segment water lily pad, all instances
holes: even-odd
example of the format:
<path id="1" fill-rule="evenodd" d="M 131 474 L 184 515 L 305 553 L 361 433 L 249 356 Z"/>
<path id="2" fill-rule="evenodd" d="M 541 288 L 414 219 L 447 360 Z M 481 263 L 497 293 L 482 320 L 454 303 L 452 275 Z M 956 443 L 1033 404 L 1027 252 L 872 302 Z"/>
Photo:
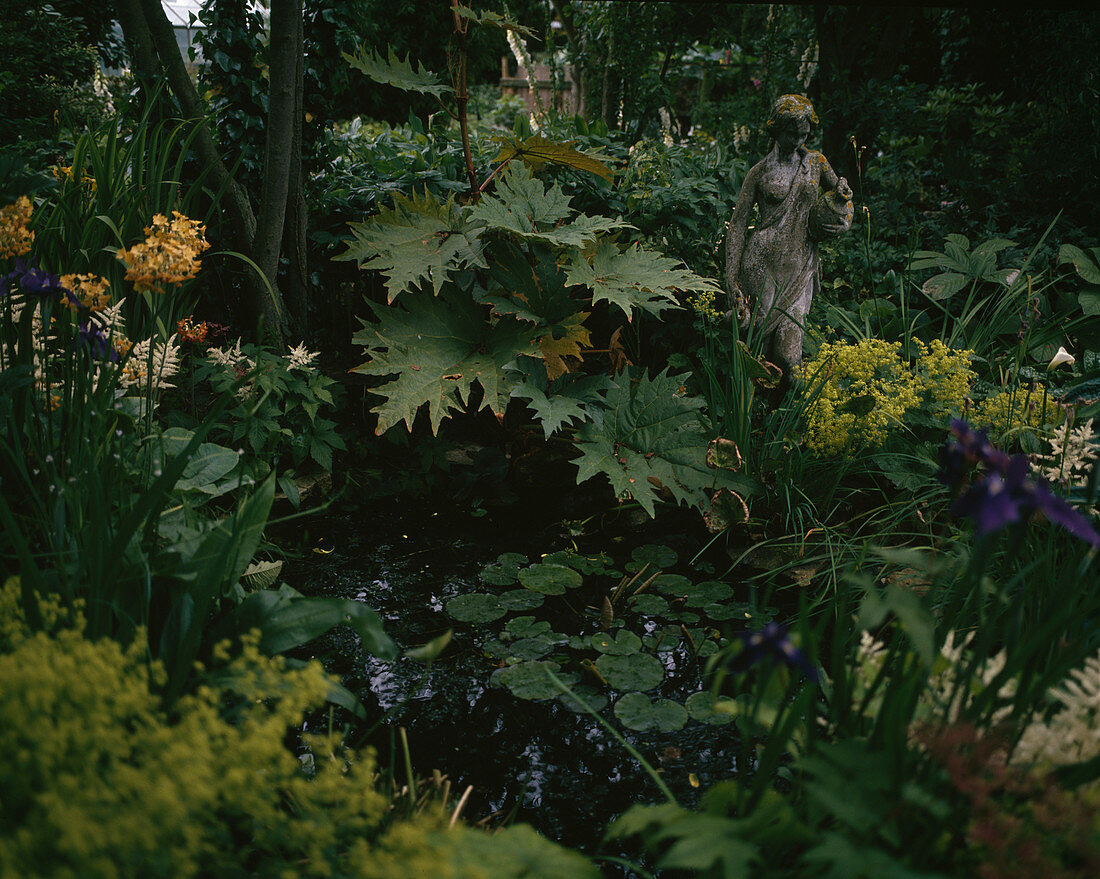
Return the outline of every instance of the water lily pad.
<path id="1" fill-rule="evenodd" d="M 719 603 L 709 604 L 703 607 L 701 612 L 704 616 L 713 621 L 722 621 L 734 619 L 739 620 L 751 619 L 751 614 L 746 615 L 746 605 L 738 602 L 731 603 Z"/>
<path id="2" fill-rule="evenodd" d="M 624 726 L 637 731 L 654 730 L 662 732 L 670 732 L 682 728 L 688 720 L 688 712 L 681 704 L 668 699 L 660 698 L 652 701 L 641 692 L 630 692 L 621 697 L 615 705 L 615 715 Z"/>
<path id="3" fill-rule="evenodd" d="M 552 627 L 550 623 L 543 620 L 538 620 L 534 615 L 525 615 L 511 619 L 504 627 L 501 636 L 504 640 L 531 637 L 550 632 Z"/>
<path id="4" fill-rule="evenodd" d="M 675 550 L 663 545 L 647 544 L 634 549 L 630 563 L 626 566 L 628 570 L 636 571 L 648 564 L 650 573 L 674 566 L 678 560 L 678 555 Z"/>
<path id="5" fill-rule="evenodd" d="M 545 595 L 522 588 L 518 588 L 504 593 L 499 596 L 500 604 L 510 611 L 535 609 L 542 606 L 545 600 Z"/>
<path id="6" fill-rule="evenodd" d="M 529 700 L 543 700 L 557 697 L 562 691 L 549 677 L 546 672 L 550 670 L 557 674 L 560 668 L 557 663 L 545 661 L 524 661 L 493 672 L 491 680 L 494 684 L 506 687 L 518 698 Z M 558 676 L 564 681 L 564 677 Z"/>
<path id="7" fill-rule="evenodd" d="M 702 658 L 710 657 L 719 651 L 719 645 L 713 640 L 708 639 L 697 644 L 697 655 Z"/>
<path id="8" fill-rule="evenodd" d="M 528 563 L 528 558 L 524 555 L 517 553 L 504 553 L 499 556 L 497 561 L 483 568 L 480 574 L 481 580 L 492 585 L 506 586 L 516 583 L 520 568 Z"/>
<path id="9" fill-rule="evenodd" d="M 563 641 L 563 637 L 552 632 L 531 637 L 523 638 L 517 640 L 508 645 L 506 656 L 520 660 L 531 660 L 540 659 L 548 654 Z"/>
<path id="10" fill-rule="evenodd" d="M 658 615 L 667 613 L 669 609 L 668 601 L 658 596 L 646 594 L 641 594 L 630 601 L 627 606 L 629 610 L 645 615 Z"/>
<path id="11" fill-rule="evenodd" d="M 653 581 L 652 587 L 665 594 L 678 596 L 686 594 L 686 590 L 690 589 L 692 585 L 691 580 L 684 576 L 676 574 L 662 574 Z"/>
<path id="12" fill-rule="evenodd" d="M 570 636 L 567 643 L 570 648 L 578 650 L 586 650 L 590 648 L 590 639 L 586 636 L 573 635 L 575 636 Z"/>
<path id="13" fill-rule="evenodd" d="M 558 697 L 564 707 L 573 712 L 582 713 L 589 709 L 598 712 L 603 710 L 608 704 L 608 698 L 590 685 L 579 684 L 570 687 L 571 693 L 563 693 Z"/>
<path id="14" fill-rule="evenodd" d="M 610 655 L 625 656 L 637 653 L 642 647 L 642 640 L 632 632 L 624 629 L 614 634 L 602 633 L 591 636 L 591 644 L 593 648 L 602 653 Z"/>
<path id="15" fill-rule="evenodd" d="M 685 706 L 691 717 L 701 722 L 713 725 L 723 725 L 732 721 L 734 716 L 736 704 L 735 700 L 724 696 L 716 697 L 711 691 L 701 691 L 693 694 L 686 699 Z"/>
<path id="16" fill-rule="evenodd" d="M 503 659 L 508 656 L 508 646 L 496 638 L 491 638 L 483 643 L 480 649 L 485 656 L 495 659 Z"/>
<path id="17" fill-rule="evenodd" d="M 623 656 L 606 654 L 600 656 L 595 663 L 595 667 L 612 688 L 622 691 L 642 691 L 654 688 L 664 679 L 664 665 L 652 655 L 641 653 Z"/>
<path id="18" fill-rule="evenodd" d="M 519 581 L 526 588 L 539 593 L 550 595 L 557 595 L 564 594 L 567 588 L 575 588 L 580 586 L 582 582 L 582 574 L 571 568 L 563 565 L 553 564 L 536 564 L 519 571 Z"/>
<path id="19" fill-rule="evenodd" d="M 507 612 L 500 602 L 498 596 L 484 593 L 471 593 L 457 596 L 446 603 L 446 612 L 459 621 L 473 623 L 485 623 L 494 621 L 504 616 Z"/>
<path id="20" fill-rule="evenodd" d="M 542 558 L 542 564 L 561 564 L 572 568 L 583 575 L 603 575 L 612 563 L 611 558 L 604 553 L 600 553 L 584 555 L 562 550 L 547 555 Z"/>
<path id="21" fill-rule="evenodd" d="M 659 652 L 667 652 L 676 649 L 682 641 L 682 634 L 678 626 L 665 626 L 643 637 L 643 644 L 650 649 L 655 649 Z"/>
<path id="22" fill-rule="evenodd" d="M 692 607 L 701 607 L 726 600 L 733 595 L 733 589 L 728 584 L 714 580 L 710 580 L 690 585 L 678 594 L 686 596 L 686 605 Z"/>

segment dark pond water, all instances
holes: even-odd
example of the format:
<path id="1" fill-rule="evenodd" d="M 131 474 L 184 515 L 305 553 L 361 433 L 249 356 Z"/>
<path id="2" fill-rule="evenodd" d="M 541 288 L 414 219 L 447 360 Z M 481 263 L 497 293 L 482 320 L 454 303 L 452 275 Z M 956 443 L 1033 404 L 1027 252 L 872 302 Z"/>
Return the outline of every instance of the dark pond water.
<path id="1" fill-rule="evenodd" d="M 657 542 L 677 550 L 682 568 L 708 540 L 696 514 L 683 511 L 654 519 L 613 511 L 590 519 L 582 530 L 574 523 L 589 501 L 571 488 L 564 490 L 505 505 L 477 507 L 486 515 L 470 516 L 470 506 L 447 500 L 357 500 L 351 491 L 322 515 L 297 521 L 275 539 L 298 544 L 303 556 L 284 567 L 283 577 L 302 592 L 361 599 L 380 613 L 390 634 L 403 649 L 422 644 L 452 627 L 455 636 L 442 657 L 428 668 L 405 657 L 386 664 L 363 652 L 351 632 L 333 633 L 316 648 L 330 670 L 339 673 L 365 706 L 372 722 L 386 714 L 390 723 L 406 727 L 414 766 L 422 777 L 437 769 L 450 778 L 453 792 L 474 786 L 463 817 L 526 821 L 548 837 L 591 852 L 598 848 L 607 824 L 634 803 L 663 802 L 662 794 L 633 757 L 589 715 L 574 713 L 558 701 L 524 701 L 488 680 L 497 663 L 479 649 L 490 627 L 455 622 L 444 610 L 449 598 L 479 589 L 479 571 L 503 552 L 521 552 L 536 562 L 543 553 L 572 548 L 629 559 L 632 547 Z M 692 805 L 709 784 L 734 775 L 736 746 L 734 728 L 693 722 L 671 733 L 622 732 L 661 773 L 682 804 Z M 667 671 L 656 695 L 680 700 L 703 687 L 703 662 L 682 644 L 658 654 Z M 538 613 L 577 633 L 598 632 L 599 612 L 578 595 L 570 602 L 549 600 Z M 386 761 L 388 737 L 378 735 L 373 742 Z M 621 729 L 609 707 L 602 714 Z"/>

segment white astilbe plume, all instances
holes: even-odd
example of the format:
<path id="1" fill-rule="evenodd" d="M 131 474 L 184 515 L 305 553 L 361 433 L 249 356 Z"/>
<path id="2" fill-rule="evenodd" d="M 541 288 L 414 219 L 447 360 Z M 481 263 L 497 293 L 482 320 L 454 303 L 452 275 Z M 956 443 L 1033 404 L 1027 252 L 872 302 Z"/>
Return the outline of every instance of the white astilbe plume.
<path id="1" fill-rule="evenodd" d="M 291 349 L 285 359 L 287 363 L 287 369 L 299 369 L 310 371 L 314 369 L 314 361 L 320 353 L 310 352 L 305 348 L 304 343 Z"/>
<path id="2" fill-rule="evenodd" d="M 110 306 L 97 313 L 97 317 L 103 328 L 104 334 L 108 336 L 125 337 L 125 322 L 122 311 L 126 298 L 122 298 Z"/>
<path id="3" fill-rule="evenodd" d="M 1073 430 L 1069 430 L 1069 419 L 1056 429 L 1048 442 L 1051 449 L 1049 454 L 1035 456 L 1035 461 L 1043 477 L 1053 484 L 1073 485 L 1085 482 L 1098 456 L 1097 449 L 1100 442 L 1093 429 L 1093 419 L 1091 418 Z"/>
<path id="4" fill-rule="evenodd" d="M 151 386 L 155 392 L 175 387 L 166 380 L 175 375 L 179 370 L 180 363 L 179 348 L 175 343 L 177 337 L 174 333 L 166 342 L 157 342 L 147 339 L 135 344 L 120 376 L 120 386 L 127 388 L 138 386 L 144 394 Z M 152 344 L 152 360 L 150 364 L 150 348 Z"/>
<path id="5" fill-rule="evenodd" d="M 1052 688 L 1047 694 L 1063 707 L 1048 720 L 1040 719 L 1033 722 L 1025 729 L 1012 758 L 1014 763 L 1027 764 L 1065 765 L 1086 761 L 1100 756 L 1100 654 L 1089 658 L 1083 667 L 1072 671 L 1060 686 Z"/>
<path id="6" fill-rule="evenodd" d="M 990 686 L 1004 668 L 1007 658 L 1004 649 L 970 669 L 970 680 L 960 683 L 959 673 L 972 663 L 965 653 L 974 638 L 973 631 L 956 644 L 955 632 L 949 632 L 941 649 L 940 661 L 929 678 L 926 700 L 936 716 L 950 725 L 958 723 L 962 713 L 971 703 L 974 697 Z M 1000 688 L 997 694 L 1002 703 L 1007 703 L 1014 697 L 1016 690 L 1016 680 L 1010 677 Z M 1004 704 L 990 717 L 990 724 L 995 725 L 1011 714 L 1011 705 Z"/>
<path id="7" fill-rule="evenodd" d="M 247 357 L 242 351 L 240 337 L 233 346 L 227 346 L 223 348 L 212 347 L 207 349 L 207 357 L 212 363 L 225 367 L 230 367 L 236 369 L 243 366 L 246 372 L 255 368 L 255 362 Z"/>

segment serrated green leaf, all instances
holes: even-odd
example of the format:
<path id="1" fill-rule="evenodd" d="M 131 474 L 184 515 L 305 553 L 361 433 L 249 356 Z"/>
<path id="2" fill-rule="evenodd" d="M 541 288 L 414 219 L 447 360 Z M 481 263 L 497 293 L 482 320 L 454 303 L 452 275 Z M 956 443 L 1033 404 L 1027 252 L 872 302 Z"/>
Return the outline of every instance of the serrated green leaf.
<path id="1" fill-rule="evenodd" d="M 531 328 L 507 316 L 494 322 L 487 321 L 484 308 L 458 292 L 452 295 L 407 297 L 403 307 L 372 306 L 380 319 L 378 324 L 366 324 L 352 341 L 364 345 L 371 359 L 351 371 L 376 376 L 397 375 L 396 379 L 371 390 L 386 399 L 374 409 L 379 419 L 377 431 L 379 435 L 403 420 L 410 431 L 419 408 L 427 403 L 432 432 L 437 433 L 442 420 L 468 403 L 473 385 L 479 383 L 484 395 L 480 406 L 502 416 L 513 386 L 503 367 L 522 354 L 534 356 L 537 351 Z"/>
<path id="2" fill-rule="evenodd" d="M 385 59 L 380 53 L 362 48 L 356 54 L 342 53 L 344 60 L 353 68 L 359 70 L 377 82 L 395 87 L 403 90 L 432 95 L 438 98 L 452 91 L 450 87 L 441 82 L 436 74 L 422 67 L 418 71 L 407 58 L 403 59 L 396 54 L 392 46 L 387 46 L 387 55 Z"/>
<path id="3" fill-rule="evenodd" d="M 535 37 L 535 33 L 532 29 L 522 25 L 515 21 L 491 10 L 474 10 L 467 6 L 459 4 L 452 8 L 462 18 L 483 25 L 517 33 L 524 36 Z"/>
<path id="4" fill-rule="evenodd" d="M 704 400 L 681 393 L 686 377 L 668 375 L 667 369 L 651 380 L 646 372 L 637 368 L 628 368 L 614 380 L 601 421 L 585 423 L 578 431 L 576 445 L 581 456 L 573 462 L 578 466 L 578 483 L 602 474 L 607 477 L 616 495 L 633 497 L 652 517 L 660 488 L 668 491 L 676 503 L 701 507 L 710 500 L 709 492 L 718 487 L 731 487 L 744 495 L 752 493 L 753 482 L 741 475 L 707 468 L 705 457 L 708 435 L 700 416 Z"/>
<path id="5" fill-rule="evenodd" d="M 480 202 L 470 210 L 469 221 L 492 231 L 513 234 L 527 240 L 540 241 L 553 246 L 580 246 L 595 239 L 598 234 L 628 225 L 624 222 L 602 217 L 580 215 L 568 221 L 572 212 L 569 199 L 555 183 L 547 187 L 532 175 L 522 162 L 512 160 L 501 175 L 494 194 L 484 196 Z"/>
<path id="6" fill-rule="evenodd" d="M 539 360 L 527 357 L 518 358 L 513 367 L 519 380 L 512 390 L 512 396 L 527 401 L 529 407 L 540 422 L 547 438 L 557 431 L 590 420 L 599 412 L 604 400 L 604 394 L 613 386 L 610 378 L 604 375 L 585 375 L 577 373 L 567 373 L 551 381 L 547 378 L 545 365 Z"/>
<path id="7" fill-rule="evenodd" d="M 500 136 L 501 148 L 492 163 L 497 164 L 519 158 L 537 171 L 547 162 L 564 165 L 596 174 L 610 181 L 614 180 L 614 173 L 601 159 L 590 153 L 577 150 L 573 142 L 565 143 L 555 142 L 538 133 L 521 141 L 507 135 Z"/>
<path id="8" fill-rule="evenodd" d="M 424 196 L 396 194 L 392 208 L 383 207 L 378 215 L 365 222 L 349 224 L 353 239 L 347 243 L 347 250 L 334 259 L 358 262 L 360 268 L 380 271 L 386 278 L 387 298 L 391 302 L 402 294 L 428 284 L 437 296 L 447 281 L 457 272 L 484 264 L 480 231 L 468 226 L 465 210 L 451 199 L 441 203 L 425 191 Z"/>
<path id="9" fill-rule="evenodd" d="M 583 285 L 592 289 L 592 303 L 605 301 L 617 306 L 632 320 L 634 307 L 656 315 L 670 308 L 680 307 L 674 291 L 708 291 L 721 294 L 723 289 L 715 282 L 697 275 L 684 267 L 681 262 L 645 249 L 636 243 L 622 252 L 613 241 L 602 240 L 591 255 L 575 254 L 569 266 L 566 283 L 570 285 Z"/>

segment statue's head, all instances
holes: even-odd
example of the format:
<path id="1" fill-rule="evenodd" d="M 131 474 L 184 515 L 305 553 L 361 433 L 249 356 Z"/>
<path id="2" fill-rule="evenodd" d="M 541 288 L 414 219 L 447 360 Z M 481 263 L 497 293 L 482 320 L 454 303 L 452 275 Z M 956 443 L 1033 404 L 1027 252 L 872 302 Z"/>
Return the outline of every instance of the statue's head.
<path id="1" fill-rule="evenodd" d="M 765 130 L 770 139 L 775 139 L 780 131 L 793 128 L 798 128 L 803 121 L 811 125 L 817 124 L 819 120 L 810 101 L 804 96 L 793 94 L 787 94 L 779 97 L 775 102 L 765 126 Z"/>

